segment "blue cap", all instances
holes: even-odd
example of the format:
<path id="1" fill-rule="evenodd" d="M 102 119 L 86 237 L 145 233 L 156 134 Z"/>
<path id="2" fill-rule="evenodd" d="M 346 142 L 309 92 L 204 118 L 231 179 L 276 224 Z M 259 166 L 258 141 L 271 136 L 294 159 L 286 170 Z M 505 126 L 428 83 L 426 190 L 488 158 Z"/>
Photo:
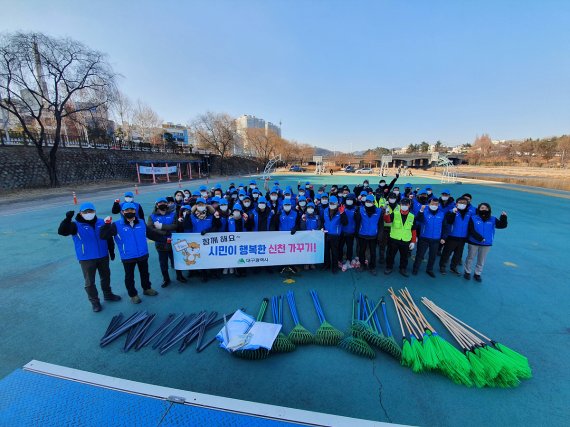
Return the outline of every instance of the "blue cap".
<path id="1" fill-rule="evenodd" d="M 162 197 L 162 198 L 157 199 L 156 204 L 160 203 L 161 202 L 167 203 L 167 202 L 166 198 Z"/>
<path id="2" fill-rule="evenodd" d="M 228 205 L 228 201 L 224 198 L 221 198 L 219 204 L 222 205 Z"/>
<path id="3" fill-rule="evenodd" d="M 283 205 L 292 205 L 292 203 L 291 199 L 284 199 L 283 201 Z"/>
<path id="4" fill-rule="evenodd" d="M 278 180 L 277 182 L 276 180 L 274 183 L 275 186 L 278 186 L 279 184 Z"/>
<path id="5" fill-rule="evenodd" d="M 329 199 L 329 203 L 338 203 L 338 199 L 337 197 L 333 195 L 333 197 L 332 195 Z"/>
<path id="6" fill-rule="evenodd" d="M 279 189 L 275 187 L 273 187 L 270 192 L 271 193 L 279 193 Z"/>
<path id="7" fill-rule="evenodd" d="M 220 183 L 217 183 L 214 188 L 217 189 L 222 189 L 222 187 Z"/>
<path id="8" fill-rule="evenodd" d="M 374 195 L 370 194 L 366 196 L 365 201 L 368 202 L 374 202 L 375 200 L 375 199 Z"/>
<path id="9" fill-rule="evenodd" d="M 451 193 L 449 189 L 445 189 L 443 190 L 442 190 L 441 194 L 446 194 L 450 195 Z"/>
<path id="10" fill-rule="evenodd" d="M 315 205 L 312 201 L 307 203 L 307 207 L 313 207 L 314 209 Z"/>
<path id="11" fill-rule="evenodd" d="M 251 180 L 249 184 L 252 185 L 256 185 L 256 181 L 255 180 Z"/>
<path id="12" fill-rule="evenodd" d="M 361 191 L 360 196 L 365 196 L 369 193 L 367 191 Z"/>
<path id="13" fill-rule="evenodd" d="M 191 210 L 191 206 L 189 205 L 182 205 L 181 207 L 181 211 L 182 209 L 187 210 Z"/>
<path id="14" fill-rule="evenodd" d="M 427 196 L 427 191 L 424 189 L 423 189 L 419 191 L 418 194 L 419 195 L 426 194 Z"/>
<path id="15" fill-rule="evenodd" d="M 128 209 L 132 209 L 136 210 L 136 205 L 133 203 L 124 203 L 122 207 L 122 209 L 123 211 Z"/>
<path id="16" fill-rule="evenodd" d="M 232 210 L 236 210 L 243 211 L 242 207 L 239 203 L 235 203 L 232 209 Z"/>
<path id="17" fill-rule="evenodd" d="M 404 186 L 404 188 L 413 188 L 413 187 L 411 183 L 406 183 Z"/>
<path id="18" fill-rule="evenodd" d="M 306 180 L 305 185 L 310 185 L 310 183 L 311 182 L 307 181 Z"/>
<path id="19" fill-rule="evenodd" d="M 218 196 L 214 196 L 211 201 L 213 203 L 220 203 L 221 198 Z"/>
<path id="20" fill-rule="evenodd" d="M 306 201 L 307 198 L 303 195 L 298 197 L 298 201 Z"/>
<path id="21" fill-rule="evenodd" d="M 207 187 L 205 185 L 201 185 L 199 188 L 200 193 L 202 191 L 207 191 Z"/>
<path id="22" fill-rule="evenodd" d="M 354 200 L 356 199 L 356 195 L 353 193 L 349 193 L 346 197 L 347 200 Z"/>
<path id="23" fill-rule="evenodd" d="M 252 192 L 252 194 L 260 194 L 260 192 L 256 187 Z"/>
<path id="24" fill-rule="evenodd" d="M 192 196 L 199 196 L 201 195 L 199 190 L 195 190 L 192 192 Z"/>
<path id="25" fill-rule="evenodd" d="M 425 189 L 428 190 L 432 190 L 432 187 L 430 186 L 426 186 Z"/>
<path id="26" fill-rule="evenodd" d="M 265 197 L 261 196 L 258 199 L 258 204 L 261 203 L 267 203 L 267 201 Z"/>
<path id="27" fill-rule="evenodd" d="M 96 210 L 94 204 L 90 202 L 85 202 L 80 205 L 80 211 L 92 210 Z"/>
<path id="28" fill-rule="evenodd" d="M 240 187 L 244 187 L 244 185 L 245 184 L 241 183 L 237 186 Z"/>
<path id="29" fill-rule="evenodd" d="M 324 192 L 326 193 L 321 194 L 321 198 L 320 196 L 321 200 L 323 198 L 328 198 L 328 196 L 329 198 L 328 193 Z"/>
<path id="30" fill-rule="evenodd" d="M 196 203 L 199 204 L 197 203 L 202 203 L 206 204 L 206 200 L 203 198 L 201 197 L 197 199 Z"/>
<path id="31" fill-rule="evenodd" d="M 129 191 L 124 193 L 124 197 L 134 197 L 134 196 L 133 192 Z"/>

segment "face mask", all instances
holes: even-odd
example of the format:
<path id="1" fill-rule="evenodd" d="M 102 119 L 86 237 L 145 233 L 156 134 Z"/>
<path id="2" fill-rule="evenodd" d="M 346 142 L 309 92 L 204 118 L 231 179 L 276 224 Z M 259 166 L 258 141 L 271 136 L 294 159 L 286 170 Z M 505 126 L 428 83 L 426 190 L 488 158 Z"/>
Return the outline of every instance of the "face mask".
<path id="1" fill-rule="evenodd" d="M 200 212 L 204 212 L 206 210 L 206 206 L 198 206 L 197 209 Z"/>
<path id="2" fill-rule="evenodd" d="M 204 191 L 200 193 L 203 198 L 206 198 L 208 195 L 208 193 Z"/>
<path id="3" fill-rule="evenodd" d="M 135 213 L 133 212 L 126 212 L 128 213 L 124 213 L 124 217 L 129 220 L 135 218 Z"/>
<path id="4" fill-rule="evenodd" d="M 369 185 L 369 183 L 367 182 L 365 182 L 363 183 L 364 187 L 368 187 Z"/>
<path id="5" fill-rule="evenodd" d="M 249 186 L 251 190 L 252 188 L 252 191 L 255 187 L 255 185 L 250 185 L 251 186 Z"/>
<path id="6" fill-rule="evenodd" d="M 395 190 L 393 191 L 396 196 L 397 196 L 401 193 L 400 192 L 399 190 Z"/>
<path id="7" fill-rule="evenodd" d="M 484 219 L 488 219 L 490 216 L 490 212 L 485 210 L 486 211 L 480 211 L 479 216 Z"/>
<path id="8" fill-rule="evenodd" d="M 125 197 L 125 202 L 129 203 L 133 201 L 133 197 Z"/>
<path id="9" fill-rule="evenodd" d="M 429 205 L 429 209 L 433 212 L 437 211 L 438 210 L 438 206 L 433 205 Z"/>
<path id="10" fill-rule="evenodd" d="M 338 205 L 336 204 L 331 204 L 330 203 L 329 208 L 332 210 L 336 209 Z"/>
<path id="11" fill-rule="evenodd" d="M 284 198 L 284 200 L 289 200 L 290 201 L 291 200 L 291 196 L 289 195 L 285 195 Z"/>
<path id="12" fill-rule="evenodd" d="M 233 199 L 237 199 L 238 196 L 236 194 L 232 194 L 231 197 Z"/>
<path id="13" fill-rule="evenodd" d="M 289 212 L 291 209 L 291 205 L 285 205 L 284 204 L 283 209 L 285 212 Z"/>
<path id="14" fill-rule="evenodd" d="M 305 192 L 303 191 L 299 191 L 298 195 L 299 193 L 299 196 L 304 196 L 305 194 Z"/>
<path id="15" fill-rule="evenodd" d="M 384 187 L 386 184 L 383 182 L 382 181 L 379 185 L 380 187 Z"/>
<path id="16" fill-rule="evenodd" d="M 306 206 L 306 202 L 302 201 L 298 203 L 300 204 L 299 205 L 303 207 Z"/>
<path id="17" fill-rule="evenodd" d="M 224 212 L 226 212 L 228 210 L 228 206 L 226 205 L 220 205 L 220 210 Z"/>
<path id="18" fill-rule="evenodd" d="M 392 198 L 390 200 L 389 198 L 389 203 L 392 204 L 394 204 L 396 201 L 396 199 Z"/>
<path id="19" fill-rule="evenodd" d="M 278 198 L 278 196 L 276 195 L 270 195 L 270 199 L 273 201 L 276 201 Z"/>
<path id="20" fill-rule="evenodd" d="M 322 205 L 326 205 L 328 204 L 328 200 L 327 199 L 323 199 L 322 201 L 321 199 L 321 203 Z"/>
<path id="21" fill-rule="evenodd" d="M 400 208 L 401 211 L 406 212 L 409 210 L 409 206 L 405 205 L 401 205 Z"/>
<path id="22" fill-rule="evenodd" d="M 184 194 L 186 198 L 190 198 L 190 193 L 189 192 L 185 192 Z"/>
<path id="23" fill-rule="evenodd" d="M 449 198 L 449 196 L 441 196 L 441 198 L 443 201 L 447 201 Z"/>
<path id="24" fill-rule="evenodd" d="M 372 207 L 374 204 L 370 202 L 365 202 L 365 206 L 368 207 Z"/>
<path id="25" fill-rule="evenodd" d="M 264 210 L 266 208 L 266 204 L 264 203 L 260 203 L 259 202 L 258 207 L 260 210 Z"/>
<path id="26" fill-rule="evenodd" d="M 234 219 L 240 219 L 241 217 L 241 212 L 234 212 L 233 215 Z"/>
<path id="27" fill-rule="evenodd" d="M 349 206 L 353 205 L 354 201 L 350 199 L 348 200 L 346 200 L 346 204 Z"/>
<path id="28" fill-rule="evenodd" d="M 239 200 L 242 201 L 244 200 L 245 196 L 241 195 L 240 197 L 239 195 Z"/>
<path id="29" fill-rule="evenodd" d="M 183 197 L 184 196 L 176 196 L 175 200 L 179 202 L 182 201 Z"/>
<path id="30" fill-rule="evenodd" d="M 314 213 L 314 208 L 310 207 L 311 208 L 307 208 L 307 213 L 312 214 Z"/>
<path id="31" fill-rule="evenodd" d="M 247 201 L 244 201 L 243 204 L 246 208 L 247 207 L 251 206 L 251 202 Z"/>
<path id="32" fill-rule="evenodd" d="M 310 188 L 310 185 L 306 185 L 305 188 L 308 189 Z"/>
<path id="33" fill-rule="evenodd" d="M 428 195 L 431 195 L 432 193 L 431 189 L 430 191 L 429 189 L 427 192 Z"/>
<path id="34" fill-rule="evenodd" d="M 243 186 L 239 186 L 238 189 L 239 191 L 243 190 L 244 187 Z"/>
<path id="35" fill-rule="evenodd" d="M 259 194 L 255 193 L 254 192 L 253 197 L 254 199 L 258 199 L 259 198 Z"/>
<path id="36" fill-rule="evenodd" d="M 222 193 L 221 192 L 217 192 L 216 191 L 215 196 L 220 197 L 222 197 Z"/>
<path id="37" fill-rule="evenodd" d="M 87 221 L 89 221 L 93 220 L 96 214 L 94 213 L 82 213 L 82 217 Z"/>
<path id="38" fill-rule="evenodd" d="M 157 208 L 158 210 L 165 211 L 167 210 L 167 205 L 158 205 Z"/>
<path id="39" fill-rule="evenodd" d="M 457 205 L 458 210 L 464 210 L 467 206 L 466 204 L 462 203 L 458 204 Z"/>
<path id="40" fill-rule="evenodd" d="M 419 197 L 418 196 L 418 200 L 421 204 L 425 204 L 427 201 L 427 197 L 423 196 Z"/>

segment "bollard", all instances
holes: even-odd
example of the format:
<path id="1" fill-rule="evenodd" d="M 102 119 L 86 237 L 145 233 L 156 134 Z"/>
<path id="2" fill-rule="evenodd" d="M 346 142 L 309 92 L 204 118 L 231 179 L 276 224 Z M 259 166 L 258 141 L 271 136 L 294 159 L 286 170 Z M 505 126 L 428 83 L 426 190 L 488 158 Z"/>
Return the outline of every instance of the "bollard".
<path id="1" fill-rule="evenodd" d="M 78 204 L 78 200 L 75 192 L 73 192 L 73 204 L 76 205 Z"/>
<path id="2" fill-rule="evenodd" d="M 135 186 L 135 195 L 136 195 L 140 194 L 138 192 L 138 187 L 136 183 Z"/>

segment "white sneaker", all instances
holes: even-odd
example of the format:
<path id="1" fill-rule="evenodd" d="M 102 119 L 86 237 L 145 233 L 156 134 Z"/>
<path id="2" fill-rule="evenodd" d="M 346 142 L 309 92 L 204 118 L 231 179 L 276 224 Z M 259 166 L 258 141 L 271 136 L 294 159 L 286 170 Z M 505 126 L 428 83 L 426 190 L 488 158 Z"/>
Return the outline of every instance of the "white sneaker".
<path id="1" fill-rule="evenodd" d="M 223 270 L 223 275 L 227 275 L 228 274 L 228 270 L 229 269 L 225 268 Z"/>
<path id="2" fill-rule="evenodd" d="M 233 274 L 234 272 L 234 268 L 230 268 L 229 271 L 230 274 Z"/>

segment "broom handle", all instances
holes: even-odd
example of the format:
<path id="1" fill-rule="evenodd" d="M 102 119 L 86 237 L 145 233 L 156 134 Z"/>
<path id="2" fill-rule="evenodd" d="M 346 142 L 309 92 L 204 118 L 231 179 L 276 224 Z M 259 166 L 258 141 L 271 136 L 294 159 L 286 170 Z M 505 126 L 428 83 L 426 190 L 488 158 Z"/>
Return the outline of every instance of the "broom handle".
<path id="1" fill-rule="evenodd" d="M 381 302 L 379 301 L 374 308 L 370 313 L 368 316 L 366 320 L 366 322 L 370 322 L 369 321 L 373 315 L 376 311 L 379 306 L 380 306 Z"/>
<path id="2" fill-rule="evenodd" d="M 405 338 L 405 334 L 401 319 L 398 309 L 394 300 L 393 295 L 392 298 L 396 311 L 398 319 L 401 329 L 402 337 Z"/>
<path id="3" fill-rule="evenodd" d="M 407 287 L 405 287 L 405 292 L 402 294 L 406 295 L 407 294 L 409 300 L 413 306 L 418 315 L 422 320 L 424 325 L 430 330 L 433 331 L 435 330 L 432 326 L 427 320 L 413 299 Z"/>
<path id="4" fill-rule="evenodd" d="M 449 316 L 449 314 L 439 307 L 432 302 L 430 302 L 433 308 L 432 312 L 433 311 L 439 313 L 439 318 L 445 317 L 450 323 L 455 324 L 457 328 L 461 331 L 463 335 L 469 339 L 472 342 L 476 344 L 485 344 L 479 337 L 472 333 L 467 329 L 459 324 L 454 318 Z"/>
<path id="5" fill-rule="evenodd" d="M 382 309 L 386 325 L 386 328 L 388 336 L 389 337 L 393 336 L 391 328 L 388 320 L 387 313 L 386 304 L 384 300 L 384 298 L 383 296 L 381 301 L 382 305 Z"/>
<path id="6" fill-rule="evenodd" d="M 406 314 L 407 314 L 402 307 L 395 294 L 393 296 L 397 309 L 401 311 L 402 318 L 404 322 L 408 331 L 408 335 L 411 336 L 413 335 L 414 337 L 418 338 L 409 323 Z"/>
<path id="7" fill-rule="evenodd" d="M 420 327 L 418 327 L 418 326 L 414 320 L 409 308 L 408 308 L 398 296 L 394 294 L 394 298 L 399 302 L 400 307 L 402 310 L 402 314 L 405 315 L 404 319 L 405 323 L 408 323 L 405 318 L 407 317 L 410 322 L 416 329 L 419 333 L 419 335 L 414 333 L 418 339 L 422 335 L 422 331 Z"/>
<path id="8" fill-rule="evenodd" d="M 477 341 L 473 341 L 473 339 L 468 335 L 472 335 L 464 328 L 448 317 L 443 313 L 439 311 L 437 306 L 433 307 L 427 306 L 440 320 L 448 330 L 452 334 L 456 340 L 463 348 L 467 350 L 471 349 L 475 345 L 477 345 Z M 477 340 L 477 337 L 474 338 Z"/>
<path id="9" fill-rule="evenodd" d="M 442 307 L 437 307 L 450 317 L 456 321 L 469 329 L 478 335 L 482 338 L 490 342 L 492 341 L 491 339 L 484 335 L 480 332 L 470 326 L 441 308 Z M 435 305 L 436 304 L 432 302 L 434 301 L 427 300 L 429 301 Z"/>

